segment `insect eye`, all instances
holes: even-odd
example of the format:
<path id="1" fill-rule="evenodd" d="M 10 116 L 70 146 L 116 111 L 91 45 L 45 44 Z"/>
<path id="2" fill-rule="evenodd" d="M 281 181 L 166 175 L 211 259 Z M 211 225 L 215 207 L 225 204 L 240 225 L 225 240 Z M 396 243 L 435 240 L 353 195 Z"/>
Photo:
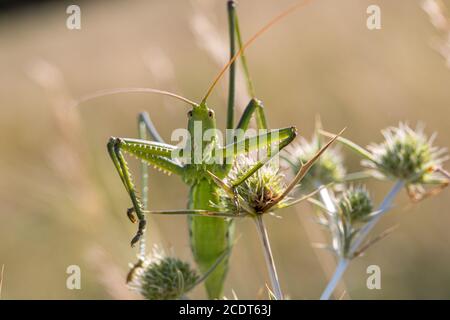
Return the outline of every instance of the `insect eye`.
<path id="1" fill-rule="evenodd" d="M 191 109 L 187 114 L 189 118 L 192 117 L 193 113 Z"/>
<path id="2" fill-rule="evenodd" d="M 209 112 L 208 110 L 208 115 L 209 117 L 213 117 L 214 115 L 214 113 L 211 109 Z"/>

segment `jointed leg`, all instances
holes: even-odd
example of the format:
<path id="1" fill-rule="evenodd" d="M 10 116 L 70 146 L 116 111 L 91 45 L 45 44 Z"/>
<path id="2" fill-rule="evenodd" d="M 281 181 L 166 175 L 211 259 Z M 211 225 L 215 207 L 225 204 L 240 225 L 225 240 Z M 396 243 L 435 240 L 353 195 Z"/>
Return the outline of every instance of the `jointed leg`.
<path id="1" fill-rule="evenodd" d="M 255 98 L 252 98 L 246 107 L 243 114 L 242 115 L 237 126 L 237 129 L 241 129 L 246 130 L 248 129 L 249 125 L 252 115 L 256 112 L 257 116 L 256 121 L 257 119 L 257 128 L 260 129 L 267 129 L 267 125 L 266 120 L 264 114 L 264 109 L 263 105 L 261 101 Z M 262 117 L 258 117 L 258 113 L 261 113 Z"/>
<path id="2" fill-rule="evenodd" d="M 267 122 L 264 111 L 264 108 L 261 102 L 257 98 L 256 100 L 256 95 L 252 80 L 250 74 L 245 53 L 244 51 L 241 55 L 241 59 L 245 78 L 247 83 L 247 90 L 252 99 L 250 103 L 255 102 L 254 106 L 256 107 L 254 111 L 256 111 L 256 116 L 257 128 L 262 129 L 267 129 L 268 127 Z M 240 30 L 238 17 L 234 9 L 233 12 L 233 18 L 235 25 L 235 29 L 237 41 L 240 49 L 243 47 L 243 44 Z M 244 118 L 245 111 L 243 116 Z"/>
<path id="3" fill-rule="evenodd" d="M 344 130 L 343 130 L 337 135 L 336 135 L 321 148 L 309 161 L 302 165 L 299 171 L 280 196 L 279 196 L 272 202 L 265 207 L 262 211 L 266 211 L 277 204 L 287 196 L 292 190 L 304 177 L 313 165 L 319 158 L 331 145 L 341 135 Z M 237 201 L 236 188 L 238 186 L 250 177 L 260 168 L 271 159 L 271 155 L 259 161 L 250 169 L 243 175 L 238 179 L 232 182 L 231 185 L 227 185 L 217 177 L 213 175 L 212 176 L 217 184 L 226 190 L 230 195 L 235 197 L 235 201 Z M 295 133 L 293 136 L 289 135 L 285 138 L 280 141 L 279 147 L 276 153 L 286 146 L 295 138 Z M 285 128 L 280 130 L 286 130 Z"/>
<path id="4" fill-rule="evenodd" d="M 183 209 L 179 210 L 163 210 L 147 211 L 144 213 L 150 214 L 173 215 L 185 215 L 204 216 L 208 217 L 227 218 L 235 218 L 246 217 L 247 213 L 243 211 L 241 212 L 225 212 L 205 210 L 195 209 Z"/>
<path id="5" fill-rule="evenodd" d="M 138 197 L 126 162 L 120 149 L 123 142 L 123 140 L 119 139 L 112 139 L 108 145 L 108 150 L 113 149 L 109 153 L 113 152 L 115 156 L 112 159 L 116 167 L 116 168 L 120 168 L 119 175 L 121 175 L 123 181 L 132 201 L 134 210 L 136 214 L 139 221 L 138 231 L 131 241 L 131 245 L 134 246 L 137 241 L 141 238 L 145 229 L 146 223 L 145 217 L 143 213 L 143 208 L 141 203 Z M 128 210 L 128 216 L 131 217 L 132 215 L 131 210 Z"/>
<path id="6" fill-rule="evenodd" d="M 241 58 L 244 74 L 247 84 L 247 89 L 249 94 L 252 98 L 244 113 L 243 118 L 245 118 L 249 107 L 254 109 L 250 113 L 248 119 L 242 119 L 239 121 L 247 121 L 245 127 L 240 124 L 237 128 L 247 129 L 249 121 L 253 112 L 256 111 L 256 115 L 257 127 L 261 129 L 267 129 L 267 124 L 262 103 L 255 98 L 255 92 L 248 68 L 245 52 L 241 52 Z M 236 39 L 240 49 L 242 48 L 243 44 L 241 36 L 238 18 L 236 10 L 236 1 L 230 0 L 227 3 L 230 49 L 230 60 L 236 53 Z M 226 128 L 231 130 L 234 126 L 235 92 L 236 64 L 234 61 L 229 68 L 229 76 L 228 107 Z"/>
<path id="7" fill-rule="evenodd" d="M 311 159 L 302 165 L 300 169 L 281 195 L 277 197 L 274 201 L 267 205 L 263 210 L 268 210 L 277 204 L 286 197 L 305 176 L 314 164 L 320 157 L 336 140 L 343 132 L 345 129 L 340 132 L 340 133 L 336 135 L 323 146 Z"/>
<path id="8" fill-rule="evenodd" d="M 151 139 L 159 142 L 164 143 L 163 139 L 162 139 L 147 112 L 141 112 L 138 116 L 138 127 L 139 139 L 143 140 L 147 140 Z M 148 204 L 149 172 L 149 166 L 145 161 L 141 160 L 141 193 L 142 207 L 144 211 L 148 211 Z M 129 283 L 134 277 L 136 271 L 143 266 L 144 261 L 146 254 L 146 242 L 145 238 L 146 228 L 142 229 L 142 235 L 139 241 L 139 249 L 138 260 L 130 269 L 127 275 L 126 282 Z M 136 219 L 133 214 L 135 210 L 134 207 L 127 210 L 127 214 L 131 221 L 135 223 Z"/>
<path id="9" fill-rule="evenodd" d="M 162 139 L 147 112 L 141 112 L 138 116 L 138 129 L 139 139 L 144 140 L 149 140 L 149 135 L 151 140 L 155 140 L 159 142 L 164 143 L 163 139 Z M 142 206 L 143 210 L 148 210 L 148 204 L 149 172 L 148 164 L 145 161 L 141 160 L 141 194 Z M 146 228 L 142 229 L 142 235 L 139 244 L 139 248 L 138 261 L 130 271 L 127 279 L 131 278 L 135 270 L 141 266 L 145 258 L 146 252 L 145 234 Z M 134 207 L 127 210 L 127 214 L 132 222 L 136 222 L 133 212 L 135 211 Z"/>
<path id="10" fill-rule="evenodd" d="M 231 130 L 234 126 L 234 120 L 235 86 L 235 67 L 236 63 L 234 61 L 229 68 L 229 77 L 228 100 L 228 104 L 227 117 L 226 128 Z M 235 7 L 236 5 L 234 1 L 230 0 L 227 4 L 228 19 L 229 29 L 230 51 L 230 60 L 235 54 Z"/>
<path id="11" fill-rule="evenodd" d="M 258 160 L 252 168 L 251 168 L 237 180 L 231 182 L 231 184 L 226 184 L 219 178 L 209 171 L 209 173 L 215 182 L 228 193 L 233 196 L 236 207 L 239 212 L 240 206 L 239 199 L 236 188 L 251 176 L 265 164 L 282 149 L 288 145 L 296 136 L 297 132 L 295 127 L 291 127 L 289 128 L 270 130 L 257 136 L 244 138 L 236 142 L 229 144 L 222 149 L 221 150 L 225 163 L 223 169 L 226 173 L 230 166 L 230 162 L 235 160 L 235 156 L 255 150 L 260 150 L 267 147 L 268 152 L 263 158 Z M 275 143 L 279 143 L 275 149 L 271 146 Z M 246 113 L 248 118 L 252 111 Z"/>
<path id="12" fill-rule="evenodd" d="M 231 188 L 234 188 L 241 184 L 271 159 L 275 155 L 290 143 L 296 137 L 297 133 L 295 126 L 289 128 L 270 130 L 267 132 L 253 137 L 247 138 L 225 146 L 224 150 L 225 160 L 230 162 L 230 158 L 246 152 L 249 152 L 253 150 L 259 150 L 263 148 L 267 148 L 268 152 L 263 158 L 258 160 L 252 168 L 237 180 L 232 182 Z M 278 141 L 278 146 L 274 149 L 271 144 L 277 143 Z"/>
<path id="13" fill-rule="evenodd" d="M 129 194 L 133 204 L 133 208 L 128 211 L 128 215 L 132 221 L 135 220 L 132 213 L 135 212 L 139 223 L 138 230 L 131 242 L 132 247 L 140 239 L 144 232 L 146 223 L 144 213 L 144 209 L 138 196 L 126 161 L 123 155 L 123 151 L 135 156 L 141 160 L 160 169 L 170 174 L 171 173 L 181 174 L 184 168 L 170 159 L 171 153 L 175 147 L 156 142 L 151 142 L 143 140 L 133 139 L 110 138 L 108 145 L 108 151 L 122 181 L 126 189 Z"/>

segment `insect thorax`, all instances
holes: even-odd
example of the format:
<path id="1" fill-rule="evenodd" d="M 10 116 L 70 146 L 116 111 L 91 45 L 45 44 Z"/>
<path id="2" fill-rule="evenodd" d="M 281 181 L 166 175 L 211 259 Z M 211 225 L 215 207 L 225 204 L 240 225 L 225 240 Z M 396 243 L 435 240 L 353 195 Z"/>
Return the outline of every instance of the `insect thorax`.
<path id="1" fill-rule="evenodd" d="M 189 185 L 194 185 L 199 183 L 205 180 L 210 183 L 215 184 L 213 180 L 208 171 L 221 178 L 224 178 L 224 169 L 222 165 L 214 164 L 208 164 L 205 163 L 201 164 L 186 164 L 184 167 L 185 169 L 182 177 L 184 182 Z"/>

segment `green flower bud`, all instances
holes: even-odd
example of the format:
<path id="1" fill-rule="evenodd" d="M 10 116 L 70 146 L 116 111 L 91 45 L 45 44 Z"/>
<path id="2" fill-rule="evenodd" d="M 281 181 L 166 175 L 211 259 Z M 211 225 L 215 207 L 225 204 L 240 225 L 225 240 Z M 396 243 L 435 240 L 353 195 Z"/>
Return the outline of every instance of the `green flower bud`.
<path id="1" fill-rule="evenodd" d="M 200 277 L 196 271 L 187 263 L 175 257 L 164 257 L 157 255 L 156 258 L 150 261 L 146 260 L 141 268 L 136 272 L 136 276 L 130 286 L 142 294 L 143 297 L 150 300 L 172 300 L 182 298 L 188 291 L 192 289 Z"/>
<path id="2" fill-rule="evenodd" d="M 380 144 L 373 144 L 368 147 L 374 158 L 372 162 L 366 160 L 362 163 L 367 166 L 378 170 L 385 175 L 398 179 L 406 180 L 410 183 L 415 184 L 426 183 L 432 172 L 435 167 L 441 165 L 447 158 L 445 149 L 437 148 L 432 145 L 435 135 L 429 138 L 423 133 L 423 127 L 418 127 L 415 131 L 407 125 L 401 122 L 398 127 L 392 127 L 381 131 L 386 140 Z"/>
<path id="3" fill-rule="evenodd" d="M 280 171 L 278 166 L 273 162 L 269 162 L 262 167 L 237 187 L 235 191 L 246 203 L 250 207 L 257 213 L 263 213 L 262 208 L 269 204 L 279 196 L 281 195 L 286 187 L 284 180 L 284 176 Z M 244 156 L 238 156 L 235 161 L 233 166 L 225 182 L 234 181 L 240 178 L 257 163 L 252 157 Z M 223 190 L 219 189 L 220 206 L 221 210 L 228 211 L 236 211 L 235 201 L 230 195 Z M 280 203 L 284 202 L 288 198 L 284 198 Z"/>
<path id="4" fill-rule="evenodd" d="M 373 211 L 373 203 L 371 198 L 367 190 L 363 187 L 351 187 L 344 191 L 340 197 L 338 201 L 338 206 L 341 211 L 341 213 L 349 219 L 350 224 L 367 221 L 368 217 Z"/>

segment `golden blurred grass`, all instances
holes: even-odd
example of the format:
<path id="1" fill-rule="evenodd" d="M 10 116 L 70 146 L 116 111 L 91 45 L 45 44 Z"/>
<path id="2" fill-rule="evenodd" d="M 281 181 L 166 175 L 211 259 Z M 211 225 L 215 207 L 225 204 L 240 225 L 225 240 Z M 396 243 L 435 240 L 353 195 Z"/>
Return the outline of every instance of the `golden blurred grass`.
<path id="1" fill-rule="evenodd" d="M 136 114 L 147 109 L 164 137 L 169 140 L 172 129 L 186 126 L 186 108 L 178 102 L 150 95 L 126 95 L 103 98 L 86 103 L 75 110 L 65 109 L 64 102 L 99 89 L 130 86 L 146 86 L 172 90 L 198 101 L 226 57 L 227 32 L 225 1 L 194 1 L 187 2 L 143 1 L 82 1 L 82 31 L 71 31 L 65 28 L 65 5 L 56 3 L 0 18 L 0 134 L 2 145 L 0 160 L 0 264 L 6 264 L 1 298 L 70 298 L 136 298 L 123 285 L 128 263 L 134 260 L 134 251 L 128 247 L 134 229 L 124 215 L 129 201 L 107 155 L 105 145 L 109 136 L 136 137 Z M 438 131 L 437 145 L 448 146 L 449 133 L 450 73 L 441 57 L 429 44 L 436 34 L 417 1 L 317 0 L 285 20 L 257 41 L 247 53 L 258 96 L 264 101 L 271 127 L 296 125 L 302 135 L 311 136 L 315 115 L 320 114 L 326 128 L 332 132 L 348 126 L 346 135 L 362 145 L 381 139 L 380 129 L 404 119 L 412 124 L 423 120 L 429 132 Z M 446 191 L 437 197 L 411 207 L 405 197 L 399 198 L 397 207 L 377 227 L 378 232 L 398 222 L 401 228 L 352 264 L 345 278 L 351 296 L 357 298 L 450 298 L 449 199 Z M 285 210 L 282 219 L 267 219 L 283 289 L 294 299 L 317 298 L 327 282 L 295 210 Z M 264 297 L 260 292 L 267 278 L 257 235 L 251 222 L 238 222 L 237 232 L 241 237 L 233 252 L 226 291 L 229 298 L 233 289 L 240 298 Z M 150 242 L 158 243 L 185 259 L 191 259 L 185 217 L 157 217 L 150 220 Z M 187 191 L 179 179 L 152 172 L 150 200 L 152 208 L 184 208 Z M 253 1 L 239 3 L 239 13 L 245 39 L 273 16 L 294 1 Z M 80 265 L 82 272 L 82 291 L 70 291 L 65 288 L 66 268 L 72 264 Z M 225 121 L 226 80 L 222 80 L 210 101 L 223 125 Z M 382 12 L 382 30 L 370 32 L 366 27 L 366 7 L 374 3 L 380 5 Z M 371 264 L 381 265 L 382 273 L 382 291 L 366 290 L 366 267 Z M 379 200 L 389 186 L 385 183 L 369 182 L 375 196 Z M 349 168 L 358 169 L 358 159 L 348 153 Z M 241 86 L 238 101 L 242 106 L 247 98 Z M 301 206 L 302 216 L 309 217 L 310 207 Z M 202 290 L 196 289 L 193 297 L 204 297 Z"/>

